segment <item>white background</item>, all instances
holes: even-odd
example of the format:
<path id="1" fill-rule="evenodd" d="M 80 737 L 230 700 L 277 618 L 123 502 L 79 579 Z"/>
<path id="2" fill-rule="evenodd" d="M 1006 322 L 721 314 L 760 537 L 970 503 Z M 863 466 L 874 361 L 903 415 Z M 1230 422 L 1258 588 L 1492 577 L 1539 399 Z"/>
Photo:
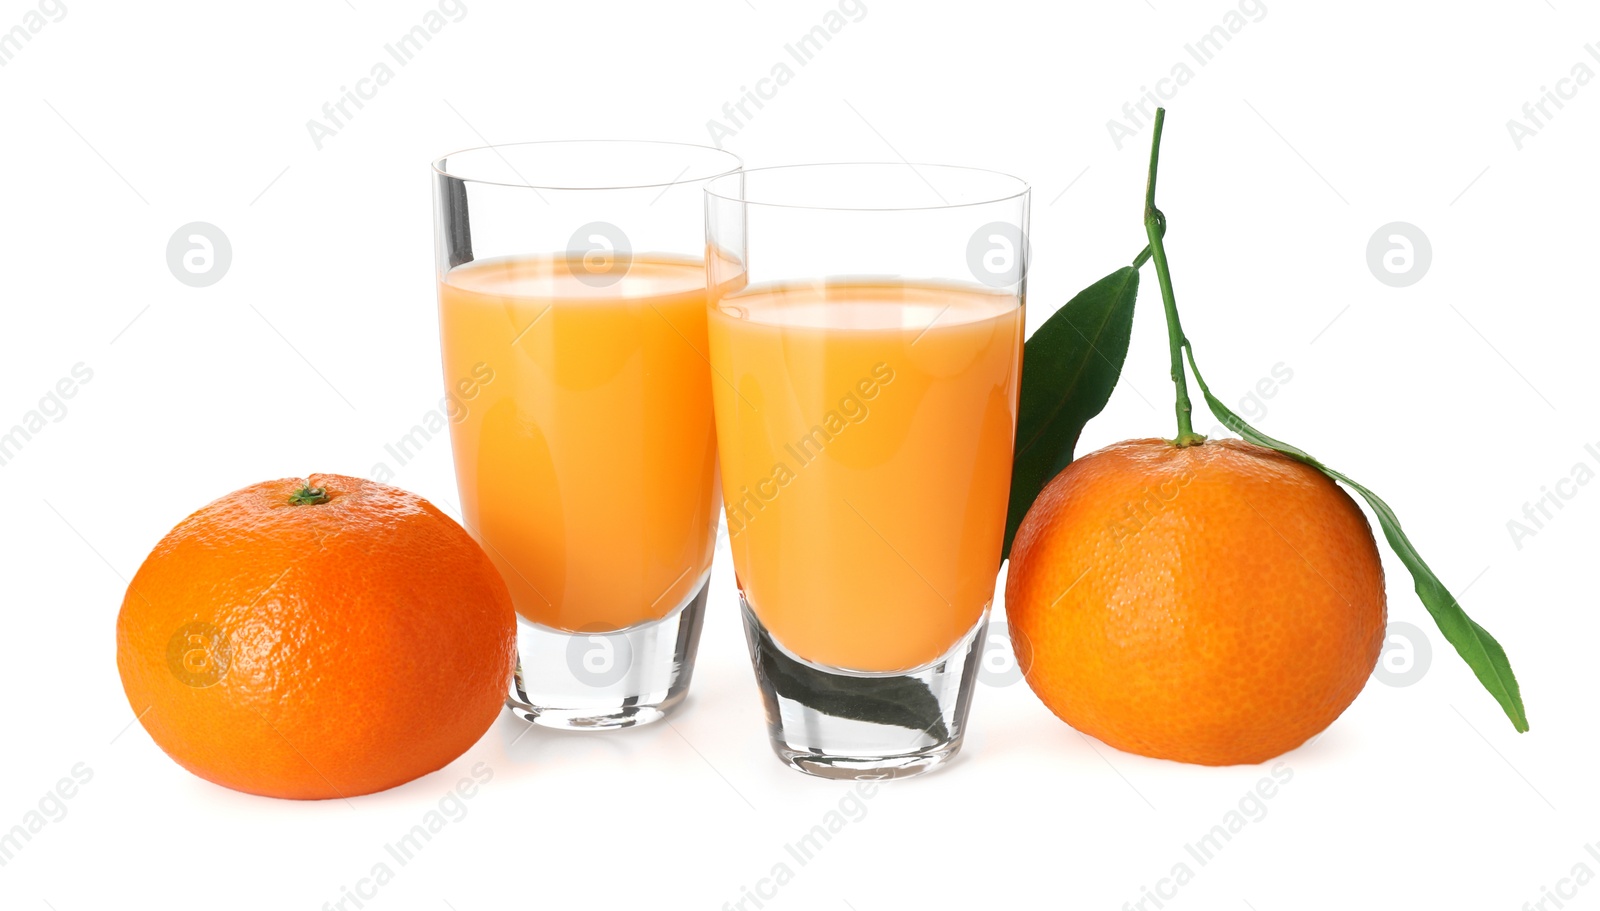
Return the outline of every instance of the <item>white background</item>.
<path id="1" fill-rule="evenodd" d="M 332 907 L 477 762 L 494 777 L 367 908 L 733 907 L 783 860 L 796 874 L 765 907 L 855 910 L 980 905 L 1131 908 L 1182 860 L 1195 872 L 1166 907 L 1271 911 L 1356 907 L 1523 908 L 1584 864 L 1600 875 L 1594 761 L 1596 605 L 1593 572 L 1600 485 L 1584 486 L 1519 547 L 1506 524 L 1600 449 L 1594 394 L 1594 156 L 1600 84 L 1585 85 L 1518 150 L 1505 124 L 1588 56 L 1600 16 L 1573 0 L 1454 4 L 1273 1 L 1203 68 L 1183 50 L 1235 8 L 1223 1 L 934 4 L 872 0 L 726 144 L 749 164 L 905 158 L 996 168 L 1034 184 L 1030 329 L 1075 291 L 1137 253 L 1148 129 L 1117 150 L 1105 123 L 1183 60 L 1196 72 L 1170 101 L 1160 195 L 1186 328 L 1219 395 L 1236 402 L 1279 363 L 1292 370 L 1255 421 L 1385 494 L 1437 571 L 1509 651 L 1534 730 L 1519 736 L 1434 629 L 1398 563 L 1387 559 L 1391 616 L 1428 630 L 1434 661 L 1415 686 L 1371 685 L 1321 739 L 1283 758 L 1294 777 L 1208 865 L 1183 850 L 1226 816 L 1269 768 L 1198 768 L 1130 756 L 1084 738 L 1046 712 L 1024 684 L 980 689 L 962 758 L 937 774 L 887 786 L 805 867 L 785 854 L 850 788 L 786 771 L 769 753 L 723 550 L 691 698 L 671 724 L 600 736 L 529 732 L 507 715 L 449 768 L 382 795 L 309 804 L 235 794 L 188 775 L 152 745 L 123 698 L 114 662 L 114 621 L 128 577 L 167 528 L 210 499 L 258 480 L 323 471 L 366 475 L 440 397 L 427 163 L 441 153 L 486 142 L 602 136 L 707 141 L 706 126 L 833 8 L 826 0 L 500 5 L 474 0 L 318 151 L 304 126 L 431 8 L 426 2 L 66 3 L 0 70 L 1 238 L 6 266 L 0 428 L 16 422 L 80 361 L 94 375 L 0 472 L 5 748 L 0 754 L 0 830 L 16 824 L 78 762 L 94 777 L 0 872 L 0 905 L 69 911 L 117 905 L 283 909 Z M 1079 449 L 1173 431 L 1155 278 L 1149 268 L 1123 384 Z M 192 220 L 218 225 L 233 244 L 230 271 L 208 288 L 185 287 L 166 267 L 167 238 Z M 1383 285 L 1366 264 L 1368 238 L 1391 221 L 1414 223 L 1432 240 L 1432 267 L 1410 288 Z M 456 503 L 447 443 L 435 440 L 393 483 Z M 1600 881 L 1562 885 L 1578 907 L 1600 907 Z M 33 4 L 4 0 L 0 31 L 22 22 Z"/>

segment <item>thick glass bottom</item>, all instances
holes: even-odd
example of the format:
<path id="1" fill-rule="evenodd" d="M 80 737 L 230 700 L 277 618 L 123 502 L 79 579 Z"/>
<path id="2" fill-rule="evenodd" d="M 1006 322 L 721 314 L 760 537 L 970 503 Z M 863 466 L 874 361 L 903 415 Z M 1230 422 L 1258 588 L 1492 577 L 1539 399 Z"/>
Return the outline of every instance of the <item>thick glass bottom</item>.
<path id="1" fill-rule="evenodd" d="M 952 759 L 960 749 L 988 617 L 988 604 L 977 622 L 946 654 L 919 669 L 886 673 L 867 673 L 823 666 L 797 657 L 779 645 L 761 623 L 741 594 L 746 633 L 766 710 L 771 746 L 784 763 L 807 774 L 830 779 L 889 779 L 920 775 Z"/>
<path id="2" fill-rule="evenodd" d="M 708 570 L 694 594 L 665 618 L 613 631 L 573 632 L 558 630 L 518 618 L 518 663 L 507 705 L 517 717 L 541 726 L 575 730 L 617 729 L 644 724 L 663 718 L 686 697 L 702 626 L 710 575 Z"/>

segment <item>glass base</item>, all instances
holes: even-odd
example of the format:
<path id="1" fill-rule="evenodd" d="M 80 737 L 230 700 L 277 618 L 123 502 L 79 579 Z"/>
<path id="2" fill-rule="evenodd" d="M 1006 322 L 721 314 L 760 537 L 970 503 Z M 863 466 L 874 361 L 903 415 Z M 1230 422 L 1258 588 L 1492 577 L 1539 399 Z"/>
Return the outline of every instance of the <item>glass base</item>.
<path id="1" fill-rule="evenodd" d="M 929 771 L 953 758 L 960 748 L 988 618 L 988 604 L 976 624 L 944 655 L 920 669 L 886 673 L 867 673 L 823 666 L 797 657 L 778 644 L 761 624 L 741 593 L 745 629 L 766 711 L 772 748 L 787 766 L 822 778 L 876 780 L 909 777 Z"/>
<path id="2" fill-rule="evenodd" d="M 558 630 L 518 618 L 518 661 L 507 705 L 517 717 L 541 726 L 573 730 L 606 730 L 645 724 L 663 718 L 685 698 L 691 678 L 709 586 L 709 569 L 696 590 L 684 603 L 664 618 L 613 631 L 573 632 Z"/>

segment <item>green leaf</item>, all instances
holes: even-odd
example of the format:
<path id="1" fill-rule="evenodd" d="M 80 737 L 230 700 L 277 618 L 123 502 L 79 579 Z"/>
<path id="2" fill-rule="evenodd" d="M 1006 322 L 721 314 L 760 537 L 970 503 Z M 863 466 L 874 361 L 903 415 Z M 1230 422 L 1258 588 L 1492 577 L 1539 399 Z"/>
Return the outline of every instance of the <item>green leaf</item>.
<path id="1" fill-rule="evenodd" d="M 1074 450 L 1084 425 L 1103 410 L 1118 380 L 1128 348 L 1139 278 L 1136 267 L 1123 267 L 1087 287 L 1051 316 L 1025 343 L 1022 371 L 1017 432 L 1002 560 L 1008 557 L 1018 527 L 1041 489 L 1073 460 Z"/>
<path id="2" fill-rule="evenodd" d="M 926 683 L 911 676 L 845 677 L 820 671 L 786 655 L 763 633 L 758 633 L 755 655 L 759 673 L 763 673 L 777 695 L 830 715 L 851 720 L 901 727 L 924 733 L 936 742 L 943 742 L 950 737 L 940 704 Z M 780 707 L 769 704 L 769 712 L 775 717 Z"/>
<path id="3" fill-rule="evenodd" d="M 1371 490 L 1321 463 L 1300 449 L 1277 440 L 1251 427 L 1212 395 L 1196 365 L 1192 348 L 1185 343 L 1189 365 L 1212 413 L 1227 427 L 1248 441 L 1276 450 L 1311 465 L 1360 494 L 1374 511 L 1388 543 L 1412 575 L 1418 596 L 1442 632 L 1509 717 L 1518 732 L 1527 732 L 1529 727 L 1517 682 L 1504 649 L 1487 631 L 1468 616 L 1451 593 L 1427 565 L 1403 531 L 1397 517 L 1389 506 Z"/>

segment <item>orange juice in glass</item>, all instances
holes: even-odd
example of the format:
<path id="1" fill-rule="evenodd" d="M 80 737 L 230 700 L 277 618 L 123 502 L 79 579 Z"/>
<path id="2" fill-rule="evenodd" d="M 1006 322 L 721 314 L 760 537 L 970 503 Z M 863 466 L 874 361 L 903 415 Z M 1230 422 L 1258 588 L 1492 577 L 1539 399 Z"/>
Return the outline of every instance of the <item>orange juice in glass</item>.
<path id="1" fill-rule="evenodd" d="M 708 234 L 713 248 L 708 334 L 725 510 L 747 631 L 777 755 L 800 771 L 837 778 L 911 775 L 935 767 L 958 751 L 1000 560 L 1019 392 L 1026 260 L 1027 188 L 1020 180 L 985 170 L 904 164 L 853 164 L 757 169 L 715 180 L 707 189 Z"/>
<path id="2" fill-rule="evenodd" d="M 518 715 L 542 725 L 573 728 L 615 728 L 657 720 L 682 700 L 689 682 L 707 589 L 719 509 L 706 331 L 707 293 L 700 194 L 705 180 L 738 167 L 737 158 L 717 150 L 671 143 L 548 142 L 486 148 L 450 155 L 436 164 L 439 309 L 444 376 L 459 404 L 450 428 L 464 523 L 503 574 L 519 616 L 519 664 L 508 702 Z"/>

